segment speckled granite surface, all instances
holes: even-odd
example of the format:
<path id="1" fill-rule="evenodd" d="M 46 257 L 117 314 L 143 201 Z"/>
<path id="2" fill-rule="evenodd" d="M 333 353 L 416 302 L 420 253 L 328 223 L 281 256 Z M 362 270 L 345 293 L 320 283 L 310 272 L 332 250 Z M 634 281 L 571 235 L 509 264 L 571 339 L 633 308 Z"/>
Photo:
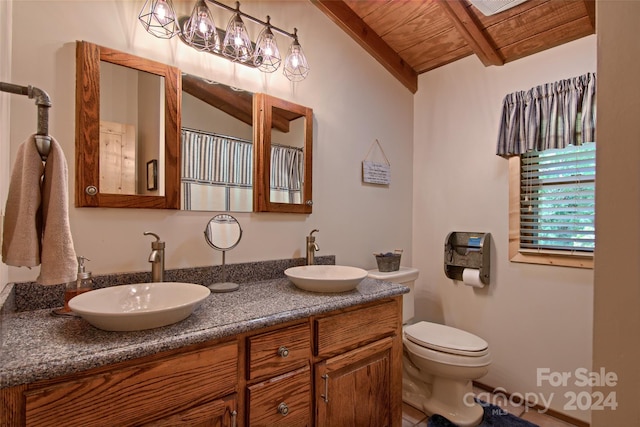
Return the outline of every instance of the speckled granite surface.
<path id="1" fill-rule="evenodd" d="M 127 332 L 109 332 L 96 329 L 81 318 L 53 317 L 48 309 L 17 312 L 6 312 L 2 315 L 0 329 L 1 348 L 0 361 L 0 387 L 6 387 L 54 377 L 148 355 L 159 352 L 240 333 L 350 306 L 402 294 L 409 291 L 404 286 L 367 278 L 362 281 L 355 290 L 343 293 L 313 293 L 297 289 L 286 277 L 241 284 L 239 291 L 228 293 L 213 293 L 186 319 L 178 323 L 164 327 L 145 331 Z"/>
<path id="2" fill-rule="evenodd" d="M 23 282 L 13 284 L 0 293 L 0 311 L 26 311 L 63 306 L 64 298 L 64 285 L 46 286 L 39 285 L 33 282 Z M 231 264 L 226 264 L 227 281 L 238 283 L 248 283 L 285 277 L 283 271 L 288 268 L 305 264 L 306 258 L 295 258 L 291 259 L 276 260 Z M 166 270 L 165 275 L 165 281 L 186 282 L 207 285 L 222 281 L 222 269 L 220 265 L 213 266 Z M 151 272 L 139 272 L 98 275 L 93 275 L 93 284 L 95 289 L 124 284 L 146 283 L 151 281 Z M 316 264 L 335 264 L 335 255 L 328 255 L 315 257 Z"/>

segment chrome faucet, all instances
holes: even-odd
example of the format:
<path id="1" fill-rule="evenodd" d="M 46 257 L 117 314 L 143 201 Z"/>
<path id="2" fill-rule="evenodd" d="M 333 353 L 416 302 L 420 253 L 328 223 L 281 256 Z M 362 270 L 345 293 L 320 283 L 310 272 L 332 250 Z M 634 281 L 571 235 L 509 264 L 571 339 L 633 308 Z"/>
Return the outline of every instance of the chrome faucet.
<path id="1" fill-rule="evenodd" d="M 313 236 L 313 232 L 319 232 L 319 229 L 313 229 L 310 233 L 306 238 L 306 244 L 307 248 L 306 252 L 307 258 L 307 265 L 312 265 L 315 263 L 314 259 L 315 251 L 319 251 L 319 246 L 315 242 L 315 236 Z"/>
<path id="2" fill-rule="evenodd" d="M 165 257 L 164 252 L 165 246 L 165 242 L 161 241 L 158 235 L 154 233 L 150 232 L 144 232 L 143 235 L 150 235 L 155 237 L 157 241 L 151 242 L 152 250 L 148 260 L 152 265 L 152 282 L 164 282 L 164 259 Z"/>

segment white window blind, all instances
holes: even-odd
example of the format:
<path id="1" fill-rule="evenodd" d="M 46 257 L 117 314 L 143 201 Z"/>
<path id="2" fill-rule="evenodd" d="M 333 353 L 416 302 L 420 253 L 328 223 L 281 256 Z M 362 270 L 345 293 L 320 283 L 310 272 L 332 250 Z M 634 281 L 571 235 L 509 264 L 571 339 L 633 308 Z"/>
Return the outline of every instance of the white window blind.
<path id="1" fill-rule="evenodd" d="M 595 142 L 575 146 L 570 145 L 565 148 L 530 152 L 521 155 L 520 228 L 520 252 L 543 252 L 582 255 L 591 255 L 595 247 Z"/>

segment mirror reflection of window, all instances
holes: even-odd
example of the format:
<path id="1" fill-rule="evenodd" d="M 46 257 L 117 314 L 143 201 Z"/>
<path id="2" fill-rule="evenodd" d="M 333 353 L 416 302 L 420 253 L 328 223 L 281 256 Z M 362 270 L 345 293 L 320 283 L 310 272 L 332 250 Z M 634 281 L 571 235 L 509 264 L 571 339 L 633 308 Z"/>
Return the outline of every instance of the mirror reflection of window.
<path id="1" fill-rule="evenodd" d="M 101 61 L 100 66 L 100 88 L 108 88 L 100 92 L 100 188 L 102 193 L 137 195 L 164 195 L 164 180 L 160 179 L 156 190 L 147 190 L 146 173 L 147 162 L 157 159 L 159 168 L 158 177 L 164 177 L 164 143 L 165 139 L 164 130 L 164 77 Z"/>
<path id="2" fill-rule="evenodd" d="M 305 119 L 303 115 L 294 119 L 289 122 L 289 132 L 283 132 L 275 128 L 272 128 L 270 182 L 270 201 L 277 203 L 303 204 L 304 174 L 304 143 Z M 287 115 L 285 111 L 274 107 L 274 114 Z"/>
<path id="3" fill-rule="evenodd" d="M 251 212 L 253 208 L 253 133 L 251 107 L 252 93 L 236 90 L 228 86 L 183 74 L 181 154 L 181 210 L 212 211 Z M 246 108 L 239 107 L 246 104 Z"/>

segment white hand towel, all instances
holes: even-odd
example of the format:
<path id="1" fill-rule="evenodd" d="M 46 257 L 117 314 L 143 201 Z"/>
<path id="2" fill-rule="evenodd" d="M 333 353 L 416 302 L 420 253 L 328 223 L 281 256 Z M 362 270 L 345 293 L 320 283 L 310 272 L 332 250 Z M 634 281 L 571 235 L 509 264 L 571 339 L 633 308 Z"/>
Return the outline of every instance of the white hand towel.
<path id="1" fill-rule="evenodd" d="M 2 258 L 7 265 L 32 267 L 42 264 L 37 281 L 44 285 L 58 284 L 75 280 L 77 272 L 77 263 L 68 221 L 68 172 L 65 157 L 59 144 L 52 138 L 50 151 L 45 168 L 36 147 L 33 135 L 19 146 L 10 182 L 3 233 Z M 43 170 L 45 178 L 42 183 Z"/>
<path id="2" fill-rule="evenodd" d="M 40 185 L 44 169 L 40 156 L 37 150 L 33 135 L 19 146 L 11 176 L 5 212 L 2 253 L 2 259 L 7 265 L 33 267 L 40 265 L 40 242 L 41 216 L 39 212 L 41 197 Z"/>
<path id="3" fill-rule="evenodd" d="M 69 199 L 68 194 L 68 169 L 63 150 L 55 139 L 51 137 L 51 145 L 44 171 L 44 178 L 42 186 L 42 227 L 41 268 L 37 282 L 44 285 L 64 283 L 76 280 L 78 264 L 72 238 L 68 214 Z"/>

